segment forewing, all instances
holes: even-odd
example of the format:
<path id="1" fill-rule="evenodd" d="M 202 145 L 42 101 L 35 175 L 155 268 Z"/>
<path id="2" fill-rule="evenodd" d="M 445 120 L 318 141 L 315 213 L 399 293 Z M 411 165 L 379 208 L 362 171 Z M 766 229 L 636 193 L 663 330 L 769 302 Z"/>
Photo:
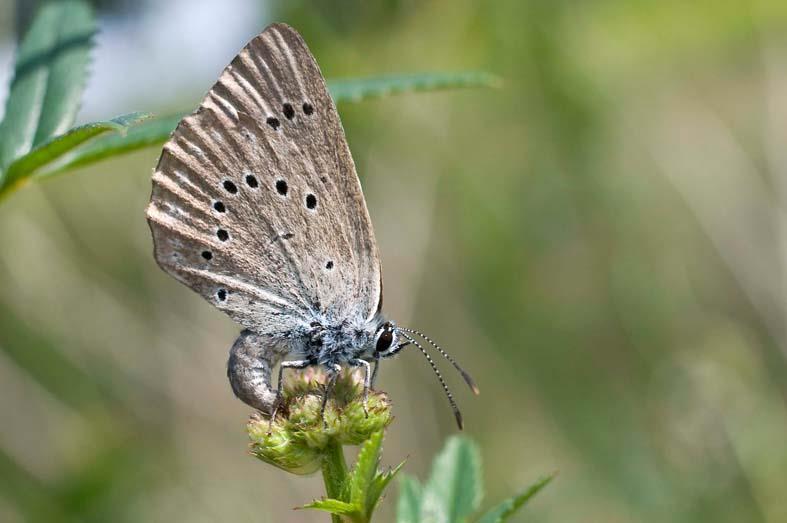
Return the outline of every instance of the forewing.
<path id="1" fill-rule="evenodd" d="M 374 317 L 381 299 L 380 265 L 372 227 L 353 162 L 337 112 L 317 64 L 299 34 L 287 25 L 274 24 L 246 45 L 226 69 L 195 112 L 182 120 L 166 144 L 153 177 L 153 190 L 147 213 L 155 244 L 155 256 L 160 266 L 245 326 L 261 334 L 285 334 L 293 319 L 307 324 L 318 316 L 341 320 L 351 316 Z"/>

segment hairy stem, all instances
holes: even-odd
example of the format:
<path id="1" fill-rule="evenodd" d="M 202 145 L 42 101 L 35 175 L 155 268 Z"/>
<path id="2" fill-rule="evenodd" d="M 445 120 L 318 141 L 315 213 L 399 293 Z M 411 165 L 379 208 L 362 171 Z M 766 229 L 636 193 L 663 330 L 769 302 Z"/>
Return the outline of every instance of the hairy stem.
<path id="1" fill-rule="evenodd" d="M 341 492 L 347 476 L 347 466 L 341 444 L 334 441 L 328 445 L 324 452 L 322 467 L 322 472 L 326 490 L 328 498 L 341 499 Z M 331 515 L 332 523 L 341 523 L 342 521 L 339 515 Z"/>

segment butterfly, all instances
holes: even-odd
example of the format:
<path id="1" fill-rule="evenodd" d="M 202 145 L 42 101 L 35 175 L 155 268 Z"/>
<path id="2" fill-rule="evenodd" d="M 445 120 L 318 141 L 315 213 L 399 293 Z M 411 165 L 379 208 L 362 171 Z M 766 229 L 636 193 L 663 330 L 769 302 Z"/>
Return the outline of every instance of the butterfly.
<path id="1" fill-rule="evenodd" d="M 301 36 L 293 28 L 281 23 L 271 25 L 246 45 L 221 74 L 196 111 L 182 119 L 164 146 L 152 179 L 152 193 L 146 215 L 153 235 L 155 259 L 162 269 L 192 289 L 245 328 L 230 349 L 228 377 L 235 396 L 274 419 L 279 402 L 284 370 L 320 366 L 328 372 L 328 382 L 322 402 L 322 410 L 338 373 L 345 367 L 362 367 L 364 378 L 364 403 L 376 377 L 379 363 L 413 344 L 426 357 L 443 387 L 461 430 L 462 416 L 436 364 L 418 338 L 438 351 L 456 367 L 474 392 L 479 392 L 471 377 L 441 348 L 423 333 L 397 325 L 383 315 L 381 264 L 372 225 L 338 113 L 319 68 Z M 271 384 L 271 373 L 279 365 L 277 387 Z"/>

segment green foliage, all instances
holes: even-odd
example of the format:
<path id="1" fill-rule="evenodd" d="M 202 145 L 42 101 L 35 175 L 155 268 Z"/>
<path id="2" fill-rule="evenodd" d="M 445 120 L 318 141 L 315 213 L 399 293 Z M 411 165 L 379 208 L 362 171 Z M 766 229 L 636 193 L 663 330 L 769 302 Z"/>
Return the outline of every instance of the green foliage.
<path id="1" fill-rule="evenodd" d="M 420 523 L 420 511 L 422 495 L 422 488 L 417 479 L 406 475 L 401 477 L 400 486 L 400 493 L 397 505 L 397 523 Z"/>
<path id="2" fill-rule="evenodd" d="M 0 125 L 0 198 L 29 180 L 44 178 L 90 164 L 106 158 L 164 142 L 184 115 L 178 114 L 153 118 L 136 113 L 72 128 L 80 103 L 95 26 L 92 10 L 86 2 L 79 0 L 61 0 L 47 3 L 41 8 L 20 45 L 4 121 Z M 423 73 L 328 81 L 330 92 L 337 103 L 345 101 L 356 102 L 370 98 L 413 92 L 474 87 L 489 87 L 500 83 L 496 77 L 482 72 L 456 72 L 452 73 Z"/>
<path id="3" fill-rule="evenodd" d="M 377 469 L 379 461 L 379 457 L 383 436 L 382 432 L 378 432 L 368 439 L 362 447 L 357 459 L 356 464 L 348 479 L 350 503 L 360 506 L 365 506 L 367 494 L 372 481 L 377 473 Z"/>
<path id="4" fill-rule="evenodd" d="M 34 147 L 65 131 L 72 125 L 78 109 L 86 75 L 86 69 L 92 37 L 95 31 L 95 22 L 87 1 L 66 0 L 47 3 L 39 10 L 18 50 L 13 79 L 6 107 L 5 118 L 0 128 L 0 168 L 4 169 L 14 160 L 26 154 Z"/>
<path id="5" fill-rule="evenodd" d="M 113 133 L 122 138 L 131 126 L 152 116 L 144 113 L 132 113 L 106 121 L 96 122 L 76 127 L 35 147 L 27 154 L 12 162 L 7 168 L 4 186 L 10 188 L 32 177 L 41 178 L 60 172 L 66 169 L 56 161 L 64 156 L 69 158 L 69 153 L 76 149 L 82 144 L 99 135 Z M 68 165 L 72 167 L 72 162 L 68 160 Z M 50 168 L 44 169 L 45 165 Z"/>
<path id="6" fill-rule="evenodd" d="M 553 474 L 540 479 L 520 494 L 505 500 L 485 513 L 478 521 L 478 523 L 501 523 L 505 521 L 534 496 L 554 478 Z"/>
<path id="7" fill-rule="evenodd" d="M 405 93 L 463 88 L 496 87 L 501 84 L 500 79 L 488 73 L 475 71 L 468 72 L 430 72 L 414 74 L 388 75 L 375 77 L 335 80 L 328 80 L 329 91 L 337 104 L 343 102 L 357 102 L 372 98 L 376 98 Z"/>
<path id="8" fill-rule="evenodd" d="M 107 133 L 71 150 L 49 174 L 57 174 L 81 167 L 89 165 L 107 158 L 124 154 L 147 147 L 163 143 L 170 135 L 184 114 L 177 114 L 152 117 L 129 127 L 124 133 Z"/>
<path id="9" fill-rule="evenodd" d="M 395 467 L 374 475 L 370 482 L 370 484 L 367 488 L 366 499 L 366 505 L 368 509 L 369 518 L 377 505 L 377 504 L 382 498 L 382 494 L 385 489 L 402 468 L 406 461 L 405 459 Z"/>
<path id="10" fill-rule="evenodd" d="M 483 484 L 481 470 L 481 459 L 477 447 L 467 439 L 458 437 L 450 438 L 442 451 L 435 459 L 430 480 L 426 484 L 421 506 L 422 517 L 434 521 L 462 521 L 477 509 L 483 496 Z"/>
<path id="11" fill-rule="evenodd" d="M 78 109 L 86 75 L 86 69 L 92 37 L 95 31 L 95 24 L 91 9 L 85 1 L 70 0 L 45 4 L 38 13 L 18 49 L 13 80 L 7 102 L 4 121 L 0 125 L 0 168 L 3 172 L 15 160 L 26 154 L 34 147 L 65 131 L 72 125 Z M 0 173 L 0 182 L 5 177 Z"/>
<path id="12" fill-rule="evenodd" d="M 349 472 L 344 471 L 344 477 L 337 479 L 336 469 L 343 469 L 334 465 L 334 473 L 324 475 L 333 477 L 332 482 L 339 480 L 340 485 L 331 487 L 330 482 L 326 481 L 330 495 L 332 490 L 340 498 L 326 498 L 309 503 L 302 508 L 326 511 L 332 514 L 336 520 L 360 523 L 371 521 L 373 512 L 379 501 L 385 488 L 402 467 L 403 462 L 393 469 L 386 471 L 379 470 L 379 464 L 384 432 L 380 431 L 372 435 L 363 443 L 355 465 Z"/>
<path id="13" fill-rule="evenodd" d="M 346 517 L 352 521 L 358 521 L 361 517 L 358 507 L 354 504 L 335 499 L 327 498 L 320 500 L 316 500 L 302 507 L 305 508 L 325 511 L 338 516 L 342 516 Z"/>
<path id="14" fill-rule="evenodd" d="M 483 486 L 480 455 L 477 446 L 466 437 L 452 437 L 434 461 L 430 478 L 423 487 L 416 479 L 406 476 L 402 478 L 400 496 L 397 507 L 397 523 L 414 523 L 419 522 L 442 523 L 458 523 L 467 521 L 480 507 L 483 496 Z M 494 507 L 477 519 L 478 523 L 498 523 L 506 520 L 552 480 L 552 475 L 540 480 L 519 495 L 508 499 Z"/>

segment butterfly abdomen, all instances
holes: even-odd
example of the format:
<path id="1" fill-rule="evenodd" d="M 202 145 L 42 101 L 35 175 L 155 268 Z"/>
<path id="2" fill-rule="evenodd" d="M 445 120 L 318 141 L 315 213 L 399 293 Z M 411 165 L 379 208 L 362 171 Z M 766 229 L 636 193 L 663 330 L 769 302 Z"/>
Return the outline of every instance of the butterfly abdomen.
<path id="1" fill-rule="evenodd" d="M 234 343 L 230 351 L 227 370 L 227 374 L 234 394 L 245 403 L 261 411 L 268 413 L 272 411 L 276 396 L 276 392 L 271 383 L 271 371 L 289 352 L 289 348 L 271 338 L 259 335 L 248 330 L 244 330 Z"/>

